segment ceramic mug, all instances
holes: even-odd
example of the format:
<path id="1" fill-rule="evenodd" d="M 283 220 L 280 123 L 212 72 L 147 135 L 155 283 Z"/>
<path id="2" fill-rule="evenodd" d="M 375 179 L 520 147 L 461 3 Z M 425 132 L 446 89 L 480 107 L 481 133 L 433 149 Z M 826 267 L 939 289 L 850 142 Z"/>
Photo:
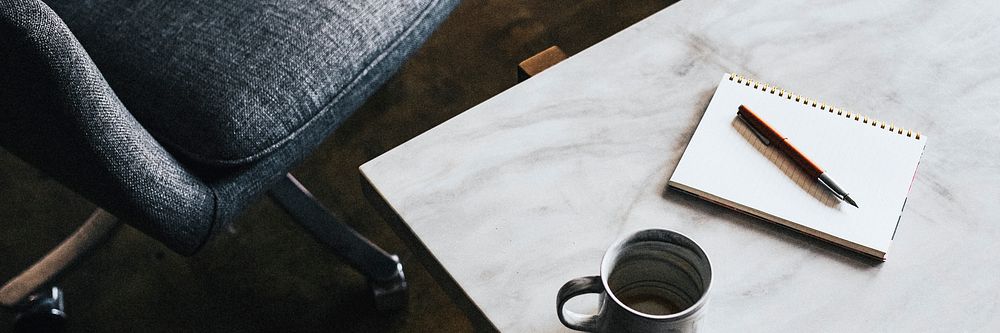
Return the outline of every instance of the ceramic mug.
<path id="1" fill-rule="evenodd" d="M 641 230 L 619 240 L 608 249 L 602 260 L 600 275 L 574 279 L 566 283 L 559 291 L 557 297 L 557 311 L 559 319 L 565 326 L 575 330 L 594 332 L 693 332 L 706 304 L 712 276 L 709 259 L 703 250 L 689 238 L 677 232 L 659 229 Z M 594 315 L 580 314 L 564 308 L 564 304 L 573 297 L 589 293 L 598 293 L 600 301 L 598 313 Z"/>

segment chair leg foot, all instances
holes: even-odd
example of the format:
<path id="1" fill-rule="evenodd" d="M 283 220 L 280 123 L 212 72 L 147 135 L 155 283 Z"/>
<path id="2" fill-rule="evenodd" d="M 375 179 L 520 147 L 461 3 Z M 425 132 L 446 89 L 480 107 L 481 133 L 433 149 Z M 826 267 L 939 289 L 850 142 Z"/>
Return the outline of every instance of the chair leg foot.
<path id="1" fill-rule="evenodd" d="M 379 311 L 392 311 L 402 309 L 406 307 L 408 300 L 408 287 L 402 267 L 402 265 L 396 255 L 390 256 L 397 264 L 396 275 L 389 279 L 379 281 L 375 280 L 368 280 L 373 293 L 376 309 Z"/>
<path id="2" fill-rule="evenodd" d="M 62 332 L 65 327 L 66 321 L 66 315 L 62 290 L 57 287 L 51 288 L 29 296 L 23 306 L 19 308 L 19 312 L 15 318 L 15 332 Z"/>
<path id="3" fill-rule="evenodd" d="M 288 174 L 271 189 L 269 194 L 281 206 L 301 225 L 320 241 L 328 246 L 351 266 L 365 276 L 373 293 L 377 310 L 396 310 L 405 307 L 408 298 L 407 285 L 401 264 L 398 256 L 390 254 L 369 241 L 344 223 L 339 221 L 314 198 L 292 175 Z"/>

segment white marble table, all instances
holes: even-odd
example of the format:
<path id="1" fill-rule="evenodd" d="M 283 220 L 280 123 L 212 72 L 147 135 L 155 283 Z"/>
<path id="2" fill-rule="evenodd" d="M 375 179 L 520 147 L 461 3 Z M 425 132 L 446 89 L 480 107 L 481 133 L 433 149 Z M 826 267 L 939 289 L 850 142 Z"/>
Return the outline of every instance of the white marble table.
<path id="1" fill-rule="evenodd" d="M 596 275 L 604 249 L 620 235 L 648 227 L 678 230 L 700 243 L 711 257 L 716 272 L 707 315 L 701 325 L 705 332 L 790 331 L 870 332 L 875 331 L 1000 331 L 1000 18 L 997 2 L 817 1 L 726 2 L 696 1 L 678 3 L 361 166 L 361 171 L 415 237 L 454 283 L 498 330 L 516 332 L 566 332 L 555 316 L 555 295 L 562 283 L 577 276 Z M 845 108 L 921 131 L 929 139 L 887 262 L 879 263 L 666 188 L 667 183 L 723 72 L 742 73 Z"/>

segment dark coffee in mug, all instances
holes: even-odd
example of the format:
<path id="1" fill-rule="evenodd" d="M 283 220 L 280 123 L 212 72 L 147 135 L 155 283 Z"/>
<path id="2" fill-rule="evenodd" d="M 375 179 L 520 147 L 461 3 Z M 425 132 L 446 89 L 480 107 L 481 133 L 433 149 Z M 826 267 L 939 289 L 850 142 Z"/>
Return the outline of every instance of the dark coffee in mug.
<path id="1" fill-rule="evenodd" d="M 643 293 L 636 292 L 627 294 L 619 297 L 624 304 L 630 308 L 643 313 L 653 315 L 667 315 L 679 312 L 687 308 L 687 306 L 680 305 L 675 299 L 671 299 L 661 294 L 655 292 Z"/>
<path id="2" fill-rule="evenodd" d="M 680 312 L 694 305 L 701 297 L 706 287 L 695 264 L 701 260 L 698 254 L 687 248 L 675 244 L 658 241 L 646 241 L 624 245 L 608 276 L 608 284 L 612 294 L 626 306 L 636 311 L 652 315 L 668 315 Z"/>

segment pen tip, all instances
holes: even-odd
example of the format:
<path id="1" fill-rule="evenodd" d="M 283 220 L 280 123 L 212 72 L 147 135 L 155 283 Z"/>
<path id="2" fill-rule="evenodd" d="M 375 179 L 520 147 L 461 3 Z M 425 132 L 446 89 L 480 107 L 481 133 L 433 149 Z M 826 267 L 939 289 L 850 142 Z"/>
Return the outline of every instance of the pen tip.
<path id="1" fill-rule="evenodd" d="M 856 202 L 851 198 L 850 199 L 849 195 L 844 197 L 844 200 L 850 204 L 856 207 L 856 208 L 860 208 Z"/>

